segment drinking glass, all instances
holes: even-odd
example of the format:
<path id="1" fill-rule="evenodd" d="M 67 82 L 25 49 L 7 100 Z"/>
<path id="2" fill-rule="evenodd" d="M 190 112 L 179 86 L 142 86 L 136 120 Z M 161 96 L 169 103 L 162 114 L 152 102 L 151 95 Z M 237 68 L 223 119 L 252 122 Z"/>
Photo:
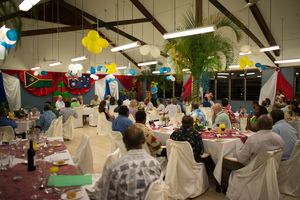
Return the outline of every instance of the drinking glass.
<path id="1" fill-rule="evenodd" d="M 16 153 L 15 151 L 11 151 L 9 157 L 10 155 L 9 159 L 9 163 L 10 163 L 9 167 L 12 168 L 13 166 L 13 161 L 15 157 Z"/>
<path id="2" fill-rule="evenodd" d="M 236 124 L 234 122 L 232 125 L 232 129 L 235 130 L 236 130 Z"/>
<path id="3" fill-rule="evenodd" d="M 38 171 L 42 174 L 44 174 L 46 170 L 46 162 L 45 162 L 41 160 L 37 161 L 36 163 Z"/>
<path id="4" fill-rule="evenodd" d="M 40 198 L 40 195 L 36 194 L 35 195 L 35 191 L 38 187 L 39 189 L 39 184 L 40 182 L 38 177 L 36 176 L 30 176 L 30 180 L 33 188 L 34 188 L 34 193 L 31 197 L 31 199 L 36 199 Z"/>
<path id="5" fill-rule="evenodd" d="M 6 154 L 2 153 L 0 156 L 0 164 L 1 162 L 0 170 L 7 170 L 8 166 L 9 168 L 10 162 L 9 163 L 10 159 L 9 152 L 5 153 Z"/>
<path id="6" fill-rule="evenodd" d="M 21 140 L 22 140 L 22 135 L 21 134 L 17 134 L 16 137 L 16 144 L 18 149 L 20 149 L 19 145 Z"/>

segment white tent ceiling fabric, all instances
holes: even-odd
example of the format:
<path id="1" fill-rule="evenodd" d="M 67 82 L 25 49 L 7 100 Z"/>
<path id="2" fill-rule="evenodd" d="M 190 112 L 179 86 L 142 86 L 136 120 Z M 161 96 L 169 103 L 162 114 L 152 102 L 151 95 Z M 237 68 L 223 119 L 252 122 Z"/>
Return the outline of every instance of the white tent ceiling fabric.
<path id="1" fill-rule="evenodd" d="M 106 80 L 107 79 L 103 78 L 102 79 L 95 81 L 95 94 L 97 94 L 99 98 L 100 101 L 105 100 L 106 84 Z M 116 101 L 119 97 L 118 83 L 117 81 L 113 81 L 109 83 L 109 87 L 111 95 L 111 96 L 115 97 Z"/>
<path id="2" fill-rule="evenodd" d="M 8 102 L 12 107 L 13 108 L 20 108 L 21 106 L 21 99 L 20 86 L 20 82 L 18 78 L 11 76 L 5 73 L 2 73 L 3 77 L 3 82 L 6 95 Z"/>

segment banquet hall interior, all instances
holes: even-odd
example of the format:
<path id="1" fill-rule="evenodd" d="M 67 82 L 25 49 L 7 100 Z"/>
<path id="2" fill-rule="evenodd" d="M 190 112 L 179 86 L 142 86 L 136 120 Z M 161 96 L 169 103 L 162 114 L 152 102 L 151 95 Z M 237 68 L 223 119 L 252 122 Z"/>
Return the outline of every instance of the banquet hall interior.
<path id="1" fill-rule="evenodd" d="M 193 194 L 176 196 L 176 190 L 174 184 L 168 182 L 168 169 L 172 168 L 169 158 L 158 159 L 165 177 L 162 181 L 166 192 L 168 187 L 167 197 L 159 199 L 243 199 L 224 194 L 221 189 L 223 183 L 222 170 L 222 160 L 226 157 L 236 157 L 240 149 L 256 132 L 246 128 L 249 114 L 255 114 L 253 102 L 257 101 L 260 106 L 268 97 L 271 101 L 267 111 L 271 113 L 277 101 L 278 90 L 282 91 L 284 99 L 280 106 L 286 106 L 285 102 L 300 102 L 300 0 L 292 0 L 148 0 L 1 0 L 0 57 L 0 73 L 1 107 L 7 109 L 7 117 L 15 121 L 18 126 L 12 130 L 15 135 L 22 134 L 23 140 L 34 132 L 32 127 L 41 128 L 40 119 L 45 109 L 45 103 L 49 102 L 50 108 L 57 111 L 57 116 L 63 109 L 57 107 L 56 101 L 70 102 L 72 110 L 75 110 L 78 116 L 54 125 L 50 122 L 48 131 L 41 130 L 40 136 L 42 140 L 53 137 L 68 154 L 69 164 L 73 166 L 77 174 L 82 174 L 76 164 L 85 135 L 89 137 L 87 145 L 90 149 L 87 163 L 92 170 L 87 173 L 100 175 L 106 168 L 105 164 L 116 145 L 120 145 L 110 134 L 114 129 L 112 122 L 98 111 L 99 104 L 109 96 L 115 98 L 115 105 L 110 105 L 109 112 L 116 120 L 121 114 L 112 110 L 117 107 L 117 101 L 121 98 L 124 106 L 127 98 L 133 102 L 127 105 L 130 111 L 135 98 L 137 103 L 136 110 L 146 111 L 147 115 L 145 123 L 147 127 L 151 127 L 156 138 L 166 149 L 171 148 L 170 134 L 181 127 L 183 114 L 178 118 L 169 116 L 169 126 L 162 127 L 164 111 L 158 111 L 159 98 L 167 108 L 169 100 L 174 98 L 181 102 L 182 112 L 188 115 L 194 110 L 192 102 L 199 101 L 199 110 L 207 116 L 201 129 L 204 151 L 211 156 L 214 167 L 208 174 L 208 183 L 204 186 L 195 183 L 196 190 Z M 204 108 L 203 101 L 207 101 L 206 96 L 215 104 L 222 104 L 225 97 L 228 101 L 228 106 L 238 122 L 225 130 L 228 135 L 219 143 L 218 139 L 223 133 L 212 125 L 216 114 L 213 107 Z M 0 163 L 0 177 L 5 177 L 5 183 L 0 181 L 0 192 L 11 197 L 12 190 L 3 193 L 3 185 L 26 184 L 10 179 L 15 168 L 27 172 L 27 168 L 16 162 L 11 169 L 3 170 Z M 276 188 L 280 198 L 286 200 L 300 199 L 299 183 L 294 195 L 284 192 L 275 177 L 275 183 L 264 183 L 261 193 L 270 194 L 271 186 Z M 286 120 L 298 132 L 297 141 L 300 137 L 300 119 L 288 110 L 283 112 Z M 50 162 L 50 156 L 63 154 L 51 151 L 45 146 L 36 151 L 37 155 Z M 15 162 L 25 159 L 16 137 Z M 181 33 L 185 30 L 197 30 L 203 28 L 202 32 L 168 38 L 173 33 Z M 5 132 L 1 129 L 0 161 L 4 159 L 5 152 L 4 139 Z M 295 145 L 292 155 L 299 161 L 293 164 L 299 166 L 300 154 L 299 146 Z M 90 191 L 84 189 L 82 199 L 89 199 Z M 155 108 L 146 110 L 146 97 Z M 239 173 L 231 177 L 232 184 L 236 184 Z M 204 131 L 208 128 L 214 129 L 215 135 Z M 276 173 L 280 160 L 271 169 Z M 121 146 L 126 150 L 121 138 L 117 138 Z M 157 91 L 156 97 L 152 92 L 153 84 Z M 184 173 L 179 172 L 175 176 L 182 177 Z M 228 191 L 232 191 L 233 185 L 229 185 Z M 30 193 L 36 191 L 30 186 Z M 146 145 L 148 153 L 152 149 Z M 129 120 L 135 122 L 135 116 Z M 200 194 L 200 187 L 205 188 Z M 205 28 L 213 29 L 205 32 Z M 60 198 L 52 194 L 52 198 Z M 193 163 L 199 164 L 193 158 Z M 260 181 L 267 181 L 261 177 Z"/>

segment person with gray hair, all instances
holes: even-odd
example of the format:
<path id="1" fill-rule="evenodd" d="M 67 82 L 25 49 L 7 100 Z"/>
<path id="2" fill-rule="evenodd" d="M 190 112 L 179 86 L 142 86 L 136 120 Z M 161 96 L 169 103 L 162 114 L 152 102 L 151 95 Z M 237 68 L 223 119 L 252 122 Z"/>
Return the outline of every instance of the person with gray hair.
<path id="1" fill-rule="evenodd" d="M 219 127 L 217 126 L 221 123 L 225 123 L 225 127 L 226 129 L 230 129 L 231 125 L 231 123 L 229 117 L 222 109 L 221 105 L 219 103 L 215 103 L 212 107 L 213 112 L 213 116 L 214 122 L 213 127 Z"/>
<path id="2" fill-rule="evenodd" d="M 167 103 L 167 107 L 166 107 L 164 112 L 170 115 L 170 118 L 174 117 L 177 112 L 177 106 L 173 104 L 172 104 L 171 100 L 167 100 L 166 103 Z"/>
<path id="3" fill-rule="evenodd" d="M 59 110 L 64 108 L 65 106 L 65 104 L 63 100 L 62 101 L 62 96 L 60 95 L 58 95 L 58 98 L 55 104 L 56 109 Z"/>
<path id="4" fill-rule="evenodd" d="M 55 119 L 57 119 L 56 115 L 51 111 L 51 105 L 47 103 L 45 103 L 44 106 L 44 112 L 40 117 L 36 125 L 37 128 L 41 128 L 41 131 L 47 131 L 50 126 L 52 121 Z"/>
<path id="5" fill-rule="evenodd" d="M 123 137 L 123 141 L 127 150 L 124 156 L 119 159 L 112 164 L 109 169 L 106 181 L 103 189 L 101 193 L 101 200 L 112 199 L 144 199 L 150 184 L 159 178 L 161 173 L 160 165 L 158 161 L 147 153 L 142 147 L 145 142 L 144 132 L 141 128 L 136 125 L 131 125 L 126 129 Z"/>
<path id="6" fill-rule="evenodd" d="M 277 133 L 272 132 L 272 128 L 273 122 L 272 118 L 264 114 L 259 117 L 257 121 L 257 125 L 258 133 L 248 138 L 240 150 L 237 154 L 237 161 L 228 160 L 224 158 L 222 168 L 222 177 L 224 181 L 224 186 L 223 193 L 226 193 L 228 185 L 228 181 L 230 176 L 231 171 L 239 169 L 250 163 L 257 155 L 261 152 L 276 150 L 283 149 L 285 145 L 285 143 L 281 137 Z"/>

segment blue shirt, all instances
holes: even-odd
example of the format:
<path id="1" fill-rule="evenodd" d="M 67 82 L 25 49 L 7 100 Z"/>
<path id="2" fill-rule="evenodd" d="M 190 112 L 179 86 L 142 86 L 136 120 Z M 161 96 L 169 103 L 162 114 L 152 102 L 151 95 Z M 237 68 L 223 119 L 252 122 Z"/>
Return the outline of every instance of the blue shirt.
<path id="1" fill-rule="evenodd" d="M 201 116 L 202 125 L 205 126 L 206 124 L 206 117 L 202 111 L 198 109 L 194 110 L 191 112 L 190 113 L 191 116 L 195 114 L 196 114 L 196 118 L 199 118 Z"/>
<path id="2" fill-rule="evenodd" d="M 14 120 L 10 119 L 8 119 L 5 117 L 0 117 L 0 127 L 5 126 L 11 126 L 13 128 L 17 128 L 18 125 L 17 124 Z"/>
<path id="3" fill-rule="evenodd" d="M 41 127 L 42 132 L 43 131 L 47 131 L 50 126 L 52 121 L 55 119 L 57 119 L 56 115 L 50 110 L 48 112 L 47 110 L 44 114 L 43 113 L 40 117 L 37 123 L 37 126 Z"/>
<path id="4" fill-rule="evenodd" d="M 184 111 L 183 104 L 178 100 L 177 99 L 177 103 L 181 108 L 181 112 L 183 112 Z"/>
<path id="5" fill-rule="evenodd" d="M 157 98 L 157 94 L 158 90 L 156 86 L 154 86 L 150 89 L 151 97 L 152 98 Z M 155 92 L 156 92 L 155 94 L 151 94 Z"/>
<path id="6" fill-rule="evenodd" d="M 123 115 L 119 115 L 116 119 L 113 120 L 112 126 L 112 130 L 114 131 L 118 131 L 122 133 L 122 135 L 124 135 L 125 131 L 129 126 L 133 124 L 133 123 L 128 117 Z"/>
<path id="7" fill-rule="evenodd" d="M 288 160 L 293 149 L 294 145 L 297 140 L 297 130 L 287 123 L 286 123 L 284 119 L 281 120 L 276 122 L 273 126 L 272 132 L 276 133 L 281 136 L 285 143 L 285 145 L 283 149 L 283 152 L 281 160 Z"/>

